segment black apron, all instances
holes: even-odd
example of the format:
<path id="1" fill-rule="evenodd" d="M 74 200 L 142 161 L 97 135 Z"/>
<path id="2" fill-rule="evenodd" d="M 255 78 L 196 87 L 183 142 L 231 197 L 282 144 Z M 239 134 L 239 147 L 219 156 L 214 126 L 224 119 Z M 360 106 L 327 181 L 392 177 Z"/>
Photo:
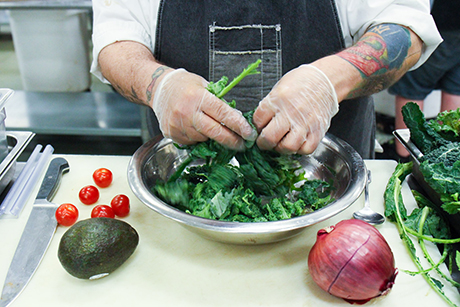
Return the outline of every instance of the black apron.
<path id="1" fill-rule="evenodd" d="M 345 47 L 334 0 L 274 1 L 260 0 L 256 1 L 172 0 L 163 0 L 160 5 L 154 55 L 157 60 L 173 68 L 184 68 L 189 71 L 200 75 L 210 81 L 218 81 L 224 74 L 231 80 L 253 61 L 261 59 L 260 74 L 247 77 L 224 97 L 228 101 L 235 99 L 238 108 L 243 112 L 254 109 L 262 98 L 266 96 L 282 75 L 301 64 L 310 63 L 322 57 L 338 52 Z M 374 158 L 375 116 L 373 103 L 370 97 L 341 102 L 338 115 L 333 118 L 328 132 L 344 140 L 356 149 L 363 158 Z M 159 132 L 158 125 L 154 120 L 151 127 L 151 135 Z"/>

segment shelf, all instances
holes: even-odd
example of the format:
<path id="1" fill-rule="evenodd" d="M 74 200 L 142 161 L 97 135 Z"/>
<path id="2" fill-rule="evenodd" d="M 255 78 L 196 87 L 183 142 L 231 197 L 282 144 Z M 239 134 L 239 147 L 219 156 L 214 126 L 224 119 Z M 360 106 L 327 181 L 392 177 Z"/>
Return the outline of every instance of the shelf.
<path id="1" fill-rule="evenodd" d="M 57 93 L 41 92 L 16 91 L 9 99 L 5 107 L 6 113 L 5 123 L 7 130 L 24 131 L 31 131 L 38 134 L 71 135 L 116 136 L 122 136 L 137 137 L 141 136 L 141 106 L 130 102 L 116 92 L 61 92 Z"/>
<path id="2" fill-rule="evenodd" d="M 76 0 L 63 0 L 61 1 L 55 0 L 37 1 L 31 0 L 19 0 L 15 1 L 0 1 L 0 9 L 92 9 L 92 1 Z"/>

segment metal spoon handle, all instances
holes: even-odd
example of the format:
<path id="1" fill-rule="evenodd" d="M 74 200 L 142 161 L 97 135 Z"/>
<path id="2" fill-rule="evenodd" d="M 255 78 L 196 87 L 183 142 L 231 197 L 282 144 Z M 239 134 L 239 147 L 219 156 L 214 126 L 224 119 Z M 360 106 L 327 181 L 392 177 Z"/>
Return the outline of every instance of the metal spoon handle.
<path id="1" fill-rule="evenodd" d="M 370 206 L 369 195 L 369 184 L 371 181 L 371 172 L 367 170 L 367 176 L 365 184 L 364 193 L 364 208 L 360 210 L 353 213 L 353 217 L 356 219 L 359 219 L 369 223 L 369 224 L 373 225 L 377 225 L 382 223 L 385 221 L 385 217 L 382 215 L 372 210 Z"/>
<path id="2" fill-rule="evenodd" d="M 371 181 L 371 172 L 369 169 L 367 172 L 367 179 L 365 185 L 364 194 L 365 192 L 365 207 L 371 208 L 370 207 L 369 194 L 369 185 Z"/>

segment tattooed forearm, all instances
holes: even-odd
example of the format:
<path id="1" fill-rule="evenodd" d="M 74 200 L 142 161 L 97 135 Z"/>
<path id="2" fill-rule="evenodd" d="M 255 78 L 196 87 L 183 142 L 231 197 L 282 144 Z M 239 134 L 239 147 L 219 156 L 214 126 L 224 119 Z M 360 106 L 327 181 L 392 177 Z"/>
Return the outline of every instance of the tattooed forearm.
<path id="1" fill-rule="evenodd" d="M 141 97 L 132 85 L 129 89 L 117 84 L 113 84 L 113 85 L 117 92 L 118 92 L 127 99 L 132 102 L 143 105 L 150 105 L 150 102 L 154 93 L 153 92 L 154 87 L 156 84 L 158 79 L 165 71 L 169 69 L 167 66 L 161 66 L 154 71 L 151 77 L 151 81 L 148 85 L 145 94 L 145 98 Z"/>
<path id="2" fill-rule="evenodd" d="M 153 93 L 153 89 L 158 79 L 168 68 L 169 67 L 164 66 L 160 66 L 162 67 L 157 68 L 152 75 L 152 80 L 150 84 L 148 86 L 146 90 L 146 95 L 147 99 L 146 100 L 147 104 L 149 103 L 152 97 Z"/>
<path id="3" fill-rule="evenodd" d="M 409 30 L 399 25 L 393 24 L 382 24 L 373 28 L 364 35 L 357 44 L 337 54 L 337 55 L 350 63 L 360 72 L 363 82 L 349 95 L 354 97 L 383 89 L 389 86 L 401 75 L 408 69 L 404 63 L 409 54 L 409 49 L 411 45 L 411 36 Z"/>
<path id="4" fill-rule="evenodd" d="M 133 87 L 131 87 L 131 91 L 129 92 L 124 90 L 121 86 L 116 84 L 112 84 L 113 87 L 114 85 L 115 90 L 128 100 L 137 104 L 144 104 L 143 102 L 138 96 Z"/>
<path id="5" fill-rule="evenodd" d="M 133 86 L 131 86 L 131 97 L 135 100 L 140 101 L 140 99 L 137 94 Z"/>
<path id="6" fill-rule="evenodd" d="M 408 53 L 411 42 L 410 34 L 408 30 L 401 26 L 392 24 L 384 24 L 372 28 L 356 45 L 341 52 L 338 55 L 352 64 L 359 70 L 364 77 L 369 77 L 375 74 L 383 74 L 392 69 L 400 69 Z"/>

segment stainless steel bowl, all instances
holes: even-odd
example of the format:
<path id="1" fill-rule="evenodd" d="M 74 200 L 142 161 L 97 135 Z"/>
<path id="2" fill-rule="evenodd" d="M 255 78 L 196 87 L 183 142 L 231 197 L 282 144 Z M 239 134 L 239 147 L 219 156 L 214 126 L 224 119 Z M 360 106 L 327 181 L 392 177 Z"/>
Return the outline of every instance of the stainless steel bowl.
<path id="1" fill-rule="evenodd" d="M 189 152 L 176 148 L 170 139 L 160 138 L 155 138 L 144 144 L 137 150 L 131 159 L 128 168 L 128 182 L 133 192 L 145 205 L 164 216 L 178 222 L 189 230 L 211 240 L 228 243 L 241 244 L 261 244 L 279 241 L 295 236 L 307 227 L 330 218 L 350 206 L 360 195 L 364 188 L 366 168 L 361 156 L 347 143 L 331 135 L 326 135 L 315 152 L 311 155 L 302 157 L 300 161 L 309 179 L 316 179 L 328 180 L 333 178 L 336 189 L 333 196 L 335 201 L 323 208 L 307 215 L 281 221 L 249 223 L 227 222 L 207 219 L 188 214 L 173 207 L 164 202 L 154 195 L 152 188 L 158 179 L 167 180 L 187 157 Z"/>

